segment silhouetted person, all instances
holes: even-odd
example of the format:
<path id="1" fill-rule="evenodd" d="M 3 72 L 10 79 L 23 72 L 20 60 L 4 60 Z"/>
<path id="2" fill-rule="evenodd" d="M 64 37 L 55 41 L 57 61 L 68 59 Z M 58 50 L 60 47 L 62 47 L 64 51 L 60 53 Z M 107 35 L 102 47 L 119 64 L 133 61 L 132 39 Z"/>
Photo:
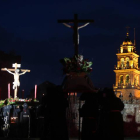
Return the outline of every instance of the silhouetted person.
<path id="1" fill-rule="evenodd" d="M 61 86 L 55 86 L 57 87 L 48 89 L 47 95 L 44 97 L 44 101 L 45 110 L 44 115 L 45 113 L 45 121 L 44 138 L 46 138 L 48 140 L 54 140 L 59 139 L 64 140 L 68 140 L 68 134 L 66 122 L 66 110 L 67 104 L 68 106 L 67 100 L 64 95 L 64 93 Z M 43 139 L 42 137 L 41 140 Z"/>
<path id="2" fill-rule="evenodd" d="M 92 139 L 94 140 L 96 137 L 97 126 L 98 120 L 97 118 L 98 114 L 98 105 L 97 100 L 96 93 L 83 93 L 86 94 L 85 103 L 80 110 L 80 116 L 83 117 L 82 128 L 82 132 L 81 139 L 84 140 L 88 140 Z"/>
<path id="3" fill-rule="evenodd" d="M 30 123 L 30 114 L 27 103 L 24 103 L 23 106 L 23 110 L 20 114 L 20 122 L 21 126 L 20 124 L 21 128 L 21 136 L 22 138 L 26 138 L 30 135 L 30 131 L 29 127 Z"/>
<path id="4" fill-rule="evenodd" d="M 1 128 L 2 128 L 3 124 L 4 126 L 4 121 L 2 112 L 2 108 L 0 108 L 0 112 L 2 116 L 0 116 L 0 124 Z M 3 137 L 3 133 L 2 129 L 1 129 L 0 130 L 0 137 Z"/>
<path id="5" fill-rule="evenodd" d="M 116 140 L 124 140 L 123 131 L 123 118 L 121 112 L 123 110 L 124 106 L 123 102 L 118 98 L 115 95 L 112 89 L 105 88 L 102 92 L 101 90 L 98 94 L 99 96 L 99 135 L 99 139 Z"/>

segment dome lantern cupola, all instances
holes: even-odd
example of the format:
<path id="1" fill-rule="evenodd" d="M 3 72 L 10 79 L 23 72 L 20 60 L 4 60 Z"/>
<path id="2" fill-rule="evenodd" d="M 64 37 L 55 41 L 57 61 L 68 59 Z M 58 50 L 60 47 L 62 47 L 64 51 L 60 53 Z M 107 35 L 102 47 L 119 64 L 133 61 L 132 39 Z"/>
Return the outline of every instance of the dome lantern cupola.
<path id="1" fill-rule="evenodd" d="M 129 32 L 127 29 L 126 38 L 127 39 L 125 39 L 120 47 L 120 53 L 129 53 L 133 52 L 135 47 L 134 46 L 134 45 L 130 39 L 129 36 Z"/>

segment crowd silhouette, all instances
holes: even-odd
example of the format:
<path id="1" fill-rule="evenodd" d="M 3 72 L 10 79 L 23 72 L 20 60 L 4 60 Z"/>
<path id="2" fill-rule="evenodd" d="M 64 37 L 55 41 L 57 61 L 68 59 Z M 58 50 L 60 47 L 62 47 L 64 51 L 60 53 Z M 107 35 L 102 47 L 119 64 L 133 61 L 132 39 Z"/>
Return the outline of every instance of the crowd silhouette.
<path id="1" fill-rule="evenodd" d="M 123 103 L 120 99 L 116 97 L 113 90 L 105 88 L 104 90 L 99 92 L 98 94 L 99 104 L 99 135 L 100 139 L 104 138 L 103 137 L 109 140 L 113 139 L 116 140 L 122 140 L 124 139 L 123 132 L 123 118 L 121 112 L 124 108 L 124 104 Z"/>
<path id="2" fill-rule="evenodd" d="M 43 132 L 41 136 L 41 140 L 47 139 L 50 140 L 54 140 L 59 139 L 64 140 L 68 140 L 68 132 L 66 122 L 66 109 L 68 106 L 67 98 L 66 93 L 63 92 L 61 86 L 57 86 L 54 88 L 49 89 L 48 87 L 46 96 L 43 97 L 42 101 L 43 107 L 42 105 L 44 112 L 44 128 Z"/>
<path id="3" fill-rule="evenodd" d="M 121 112 L 123 110 L 124 106 L 123 102 L 118 98 L 115 95 L 113 91 L 113 89 L 106 88 L 104 89 L 94 93 L 86 93 L 87 95 L 85 99 L 85 103 L 82 107 L 80 111 L 80 114 L 82 118 L 83 116 L 82 129 L 82 133 L 81 138 L 82 140 L 91 139 L 100 140 L 104 139 L 111 140 L 122 140 L 124 139 L 123 132 L 123 118 Z"/>
<path id="4" fill-rule="evenodd" d="M 103 89 L 93 93 L 83 93 L 80 98 L 81 100 L 85 100 L 85 102 L 82 107 L 79 111 L 80 117 L 83 117 L 82 126 L 81 139 L 84 140 L 91 140 L 89 139 L 100 140 L 104 139 L 111 140 L 122 140 L 124 139 L 123 126 L 123 120 L 121 112 L 123 110 L 124 106 L 123 102 L 118 98 L 115 95 L 113 89 L 105 88 Z M 68 106 L 67 93 L 64 93 L 61 86 L 57 86 L 54 88 L 48 89 L 47 95 L 43 97 L 42 104 L 44 112 L 44 127 L 43 132 L 41 136 L 41 140 L 46 139 L 56 140 L 55 139 L 67 140 L 69 139 L 67 126 L 66 119 L 66 109 Z"/>

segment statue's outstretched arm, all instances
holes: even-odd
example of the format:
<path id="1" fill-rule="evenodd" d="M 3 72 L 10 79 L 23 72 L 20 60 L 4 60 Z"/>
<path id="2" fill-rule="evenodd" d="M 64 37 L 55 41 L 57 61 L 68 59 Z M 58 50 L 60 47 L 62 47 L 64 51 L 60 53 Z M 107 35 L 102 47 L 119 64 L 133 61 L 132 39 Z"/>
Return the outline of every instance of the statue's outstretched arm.
<path id="1" fill-rule="evenodd" d="M 66 27 L 70 28 L 74 28 L 68 24 L 64 23 L 63 23 Z"/>
<path id="2" fill-rule="evenodd" d="M 13 74 L 15 73 L 13 73 L 6 68 L 4 69 L 11 74 L 15 75 Z"/>
<path id="3" fill-rule="evenodd" d="M 88 25 L 90 23 L 87 23 L 83 25 L 78 27 L 78 29 L 82 28 Z"/>
<path id="4" fill-rule="evenodd" d="M 25 74 L 25 73 L 29 70 L 23 71 L 25 72 L 18 74 L 21 75 Z"/>

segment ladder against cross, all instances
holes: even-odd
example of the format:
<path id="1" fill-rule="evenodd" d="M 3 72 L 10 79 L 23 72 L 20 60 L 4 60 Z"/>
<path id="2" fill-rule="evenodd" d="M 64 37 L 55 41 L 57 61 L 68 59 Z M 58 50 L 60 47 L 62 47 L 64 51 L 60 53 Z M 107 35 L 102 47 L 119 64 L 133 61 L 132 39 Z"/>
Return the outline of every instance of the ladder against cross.
<path id="1" fill-rule="evenodd" d="M 10 71 L 14 71 L 22 66 L 21 65 L 21 64 L 14 63 L 13 65 L 12 63 L 12 67 L 15 69 L 7 69 Z M 2 71 L 6 71 L 5 68 L 1 68 Z M 26 69 L 21 69 L 22 72 L 26 71 Z M 27 72 L 30 72 L 30 70 L 27 70 Z"/>

